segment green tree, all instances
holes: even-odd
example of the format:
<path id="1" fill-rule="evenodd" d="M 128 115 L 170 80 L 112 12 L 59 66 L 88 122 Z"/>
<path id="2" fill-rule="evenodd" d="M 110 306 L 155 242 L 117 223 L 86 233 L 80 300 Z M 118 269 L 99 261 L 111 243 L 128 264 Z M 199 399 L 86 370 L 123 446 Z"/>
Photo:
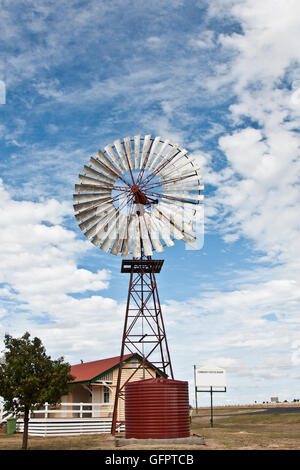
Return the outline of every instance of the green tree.
<path id="1" fill-rule="evenodd" d="M 29 416 L 30 412 L 48 402 L 51 406 L 60 402 L 61 396 L 68 393 L 68 384 L 73 378 L 70 374 L 70 365 L 64 361 L 63 356 L 54 361 L 47 355 L 44 347 L 40 339 L 36 337 L 31 340 L 30 335 L 27 331 L 21 338 L 14 338 L 6 333 L 4 341 L 5 346 L 4 355 L 4 360 L 0 365 L 0 395 L 5 399 L 5 409 L 16 415 L 22 413 L 24 416 L 24 428 L 22 449 L 27 450 Z"/>

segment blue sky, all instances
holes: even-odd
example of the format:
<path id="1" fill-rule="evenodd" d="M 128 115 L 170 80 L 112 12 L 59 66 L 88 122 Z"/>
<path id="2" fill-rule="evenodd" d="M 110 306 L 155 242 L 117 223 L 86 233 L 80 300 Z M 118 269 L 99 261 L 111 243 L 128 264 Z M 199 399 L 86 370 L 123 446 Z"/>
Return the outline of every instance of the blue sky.
<path id="1" fill-rule="evenodd" d="M 299 330 L 299 253 L 300 249 L 299 144 L 300 99 L 299 4 L 296 0 L 247 0 L 101 1 L 1 1 L 0 76 L 2 89 L 0 109 L 0 204 L 1 218 L 0 329 L 1 343 L 6 332 L 18 336 L 27 331 L 41 338 L 52 357 L 63 355 L 71 364 L 119 354 L 128 278 L 120 273 L 120 259 L 101 252 L 84 238 L 73 215 L 72 196 L 78 173 L 94 152 L 119 138 L 141 134 L 160 135 L 180 144 L 200 163 L 205 187 L 205 232 L 203 249 L 196 251 L 187 250 L 180 242 L 163 253 L 164 266 L 158 280 L 175 378 L 189 381 L 192 395 L 194 364 L 223 367 L 227 370 L 228 392 L 216 397 L 216 403 L 251 403 L 279 396 L 281 400 L 299 398 L 300 335 Z M 203 395 L 198 402 L 208 403 Z"/>

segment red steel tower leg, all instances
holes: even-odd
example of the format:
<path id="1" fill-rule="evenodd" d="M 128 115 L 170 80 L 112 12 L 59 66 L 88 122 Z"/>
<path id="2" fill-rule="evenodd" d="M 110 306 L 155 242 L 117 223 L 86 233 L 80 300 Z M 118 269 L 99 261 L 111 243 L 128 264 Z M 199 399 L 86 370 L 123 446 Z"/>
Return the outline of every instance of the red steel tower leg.
<path id="1" fill-rule="evenodd" d="M 143 377 L 145 377 L 145 371 L 150 369 L 149 362 L 157 368 L 157 375 L 168 376 L 173 379 L 173 373 L 159 298 L 155 274 L 160 272 L 164 260 L 155 260 L 149 259 L 129 260 L 123 260 L 121 272 L 125 272 L 130 274 L 129 286 L 125 319 L 123 333 L 115 398 L 111 432 L 114 435 L 122 421 L 118 417 L 118 410 L 119 400 L 124 400 L 125 384 L 139 371 L 143 370 Z M 125 380 L 122 381 L 122 372 L 128 367 L 124 361 L 125 354 L 138 354 L 142 360 L 135 369 L 130 368 L 131 373 L 127 374 Z"/>

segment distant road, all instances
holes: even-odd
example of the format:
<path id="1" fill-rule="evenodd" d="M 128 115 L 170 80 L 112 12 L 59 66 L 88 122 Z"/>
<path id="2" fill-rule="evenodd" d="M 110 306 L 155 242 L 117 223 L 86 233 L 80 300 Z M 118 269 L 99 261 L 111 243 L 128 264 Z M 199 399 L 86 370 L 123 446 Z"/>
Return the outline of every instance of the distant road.
<path id="1" fill-rule="evenodd" d="M 277 406 L 271 406 L 273 407 L 269 407 L 262 409 L 257 409 L 249 408 L 249 411 L 241 412 L 226 413 L 218 414 L 218 410 L 214 410 L 214 416 L 217 417 L 226 417 L 247 415 L 256 414 L 277 414 L 300 413 L 300 406 L 290 407 L 281 406 L 275 407 Z M 199 415 L 194 415 L 194 417 L 202 418 L 203 417 L 207 417 L 211 415 L 201 415 L 197 414 Z"/>
<path id="2" fill-rule="evenodd" d="M 300 411 L 300 406 L 298 407 L 289 407 L 281 406 L 283 407 L 277 406 L 279 407 L 271 406 L 273 407 L 262 409 L 264 410 L 258 410 L 254 411 L 255 414 L 272 414 L 277 413 L 281 414 L 294 413 L 299 413 Z M 238 415 L 247 414 L 253 414 L 253 412 L 241 412 L 242 413 L 238 413 Z"/>

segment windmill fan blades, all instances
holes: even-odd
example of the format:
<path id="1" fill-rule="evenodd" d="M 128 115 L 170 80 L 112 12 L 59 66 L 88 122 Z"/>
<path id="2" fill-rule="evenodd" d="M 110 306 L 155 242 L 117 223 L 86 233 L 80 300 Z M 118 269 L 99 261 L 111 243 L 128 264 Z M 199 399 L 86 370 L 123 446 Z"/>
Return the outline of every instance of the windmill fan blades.
<path id="1" fill-rule="evenodd" d="M 132 243 L 133 237 L 133 230 L 135 222 L 135 219 L 132 215 L 129 219 L 129 222 L 126 228 L 125 232 L 125 236 L 124 241 L 122 247 L 122 255 L 123 257 L 127 257 L 130 255 L 130 251 Z"/>
<path id="2" fill-rule="evenodd" d="M 88 218 L 95 215 L 99 215 L 102 211 L 102 210 L 107 209 L 113 206 L 112 203 L 101 203 L 103 204 L 98 204 L 95 206 L 94 207 L 83 210 L 77 214 L 75 214 L 75 216 L 78 222 Z"/>
<path id="3" fill-rule="evenodd" d="M 103 189 L 99 189 L 95 192 L 83 192 L 77 193 L 73 195 L 73 199 L 75 202 L 86 201 L 90 201 L 94 199 L 101 198 L 105 198 L 111 195 L 111 190 Z"/>
<path id="4" fill-rule="evenodd" d="M 141 158 L 140 165 L 140 169 L 142 169 L 143 168 L 146 157 L 147 152 L 151 136 L 152 135 L 146 135 L 144 140 L 144 144 L 143 145 Z"/>
<path id="5" fill-rule="evenodd" d="M 184 150 L 179 152 L 178 152 L 167 160 L 157 171 L 157 174 L 162 173 L 166 169 L 172 164 L 173 164 L 178 160 L 186 155 L 187 151 L 188 150 Z"/>
<path id="6" fill-rule="evenodd" d="M 111 186 L 107 186 L 87 184 L 83 183 L 84 184 L 76 184 L 75 187 L 75 191 L 80 192 L 111 192 L 112 187 Z"/>
<path id="7" fill-rule="evenodd" d="M 193 174 L 189 174 L 187 175 L 176 177 L 175 176 L 167 179 L 161 179 L 161 184 L 168 185 L 175 185 L 179 183 L 180 182 L 188 183 L 189 182 L 195 181 L 199 181 L 200 177 L 201 176 Z"/>
<path id="8" fill-rule="evenodd" d="M 189 173 L 200 169 L 200 168 L 193 160 L 189 158 L 185 158 L 182 162 L 178 162 L 178 163 L 175 167 L 172 163 L 171 169 L 170 167 L 167 171 L 161 171 L 160 175 L 165 178 L 167 176 L 175 172 L 179 172 L 176 174 L 179 176 L 184 174 L 185 170 L 182 171 L 181 169 L 189 165 Z M 174 177 L 176 176 L 175 174 Z"/>
<path id="9" fill-rule="evenodd" d="M 116 237 L 119 230 L 120 223 L 122 223 L 126 218 L 123 214 L 117 213 L 116 216 L 110 225 L 109 229 L 109 233 L 103 242 L 100 247 L 103 251 L 107 252 L 109 249 L 113 241 Z"/>
<path id="10" fill-rule="evenodd" d="M 163 223 L 164 223 L 168 230 L 174 237 L 176 239 L 181 239 L 183 238 L 183 234 L 181 230 L 180 229 L 180 221 L 179 224 L 179 228 L 177 225 L 174 220 L 174 216 L 173 214 L 171 215 L 161 209 L 155 208 L 153 212 L 153 215 L 159 219 Z"/>
<path id="11" fill-rule="evenodd" d="M 156 136 L 152 144 L 151 149 L 149 153 L 149 155 L 145 164 L 145 169 L 147 169 L 153 157 L 153 156 L 158 144 L 159 144 L 161 137 L 162 136 Z"/>
<path id="12" fill-rule="evenodd" d="M 151 218 L 152 222 L 157 229 L 159 233 L 160 236 L 168 247 L 172 246 L 175 244 L 174 243 L 170 237 L 168 228 L 166 225 L 166 224 L 161 223 L 160 219 L 159 218 L 154 215 L 156 214 L 151 213 Z"/>
<path id="13" fill-rule="evenodd" d="M 174 144 L 169 151 L 156 166 L 153 170 L 155 173 L 159 173 L 168 163 L 170 158 L 174 158 L 174 152 L 178 153 L 178 144 Z"/>
<path id="14" fill-rule="evenodd" d="M 74 209 L 75 212 L 82 211 L 89 208 L 97 207 L 103 203 L 111 201 L 111 197 L 107 197 L 105 198 L 101 198 L 86 202 L 82 202 L 73 205 Z"/>
<path id="15" fill-rule="evenodd" d="M 103 217 L 102 215 L 94 215 L 87 220 L 78 225 L 83 232 L 87 229 L 92 226 L 92 227 L 95 226 L 96 223 L 100 221 Z M 89 232 L 86 236 L 88 237 L 89 236 Z"/>
<path id="16" fill-rule="evenodd" d="M 125 147 L 126 151 L 127 159 L 128 157 L 129 166 L 132 170 L 134 168 L 133 159 L 131 144 L 131 140 L 130 137 L 126 137 L 124 140 Z"/>
<path id="17" fill-rule="evenodd" d="M 79 173 L 78 179 L 79 183 L 86 184 L 90 184 L 98 186 L 100 186 L 113 189 L 113 184 L 110 183 L 105 181 L 106 180 L 101 180 L 88 176 L 80 174 Z"/>
<path id="18" fill-rule="evenodd" d="M 186 208 L 194 208 L 199 203 L 195 202 L 192 202 L 186 199 L 185 200 L 181 199 L 176 199 L 178 198 L 167 196 L 169 197 L 163 197 L 162 195 L 162 201 L 167 202 L 172 202 L 172 203 L 180 206 Z"/>
<path id="19" fill-rule="evenodd" d="M 119 174 L 103 163 L 99 161 L 99 160 L 92 157 L 90 159 L 90 164 L 101 171 L 101 172 L 106 174 L 110 176 L 110 177 L 114 179 L 114 181 L 118 178 Z"/>
<path id="20" fill-rule="evenodd" d="M 96 229 L 95 225 L 97 221 L 98 228 L 101 222 L 106 220 L 110 215 L 115 213 L 115 209 L 112 205 L 111 207 L 102 211 L 99 215 L 95 215 L 81 223 L 79 226 L 80 227 L 82 231 L 88 229 L 85 233 L 85 234 L 88 238 L 95 233 Z"/>
<path id="21" fill-rule="evenodd" d="M 145 221 L 144 216 L 139 216 L 140 232 L 141 240 L 145 256 L 152 256 L 152 249 L 148 231 Z"/>
<path id="22" fill-rule="evenodd" d="M 163 142 L 160 149 L 153 160 L 149 168 L 149 172 L 150 171 L 154 168 L 155 168 L 155 165 L 159 159 L 163 154 L 165 149 L 166 149 L 169 144 L 169 140 L 165 140 L 167 141 Z"/>
<path id="23" fill-rule="evenodd" d="M 117 213 L 116 209 L 114 207 L 114 210 L 110 211 L 109 214 L 105 215 L 98 223 L 90 228 L 85 234 L 88 238 L 93 237 L 95 237 L 90 241 L 96 246 L 98 246 L 106 235 L 109 230 L 111 220 L 112 222 L 115 217 L 116 217 Z"/>
<path id="24" fill-rule="evenodd" d="M 125 170 L 127 170 L 129 169 L 128 165 L 120 140 L 116 140 L 115 142 L 114 140 L 114 145 L 122 162 L 123 167 L 124 165 Z"/>
<path id="25" fill-rule="evenodd" d="M 118 168 L 116 168 L 101 150 L 98 150 L 98 159 L 112 171 L 119 176 L 122 174 L 122 171 L 118 170 Z"/>
<path id="26" fill-rule="evenodd" d="M 167 189 L 167 191 L 175 191 L 182 190 L 187 191 L 204 190 L 204 185 L 188 186 L 177 186 L 171 187 L 164 185 L 162 185 L 162 187 Z"/>
<path id="27" fill-rule="evenodd" d="M 176 238 L 175 233 L 179 233 L 178 239 L 182 239 L 186 234 L 193 238 L 195 236 L 193 231 L 192 226 L 193 221 L 189 218 L 188 218 L 186 214 L 183 214 L 178 211 L 174 212 L 165 209 L 164 207 L 158 206 L 155 211 L 164 218 L 165 217 L 170 224 L 171 230 L 175 229 L 174 235 Z"/>
<path id="28" fill-rule="evenodd" d="M 168 196 L 173 197 L 178 199 L 195 200 L 202 201 L 203 199 L 203 195 L 194 195 L 183 193 L 173 193 L 163 192 L 162 195 L 164 196 Z"/>
<path id="29" fill-rule="evenodd" d="M 140 135 L 136 135 L 138 136 L 134 136 L 134 146 L 135 164 L 135 169 L 138 169 L 139 167 L 139 162 L 140 144 Z"/>
<path id="30" fill-rule="evenodd" d="M 161 244 L 158 231 L 153 222 L 150 215 L 146 211 L 144 215 L 149 232 L 151 241 L 153 245 L 156 252 L 160 252 L 164 251 L 163 245 Z"/>
<path id="31" fill-rule="evenodd" d="M 101 181 L 107 182 L 113 184 L 115 180 L 115 179 L 112 178 L 107 176 L 101 172 L 98 171 L 90 167 L 85 165 L 83 169 L 83 172 L 86 174 L 90 175 L 95 178 L 100 180 Z"/>
<path id="32" fill-rule="evenodd" d="M 140 230 L 139 217 L 136 217 L 135 220 L 134 230 L 133 239 L 133 258 L 140 258 L 141 256 L 141 247 Z"/>
<path id="33" fill-rule="evenodd" d="M 110 192 L 103 192 L 105 191 L 101 192 L 84 194 L 74 194 L 73 197 L 74 202 L 81 202 L 85 201 L 90 202 L 98 200 L 105 199 L 112 193 Z"/>
<path id="34" fill-rule="evenodd" d="M 73 197 L 73 207 L 78 224 L 84 235 L 97 247 L 104 251 L 116 256 L 139 258 L 152 256 L 154 252 L 163 252 L 165 246 L 171 247 L 177 239 L 196 247 L 195 228 L 199 218 L 204 186 L 201 181 L 200 169 L 195 159 L 189 156 L 187 150 L 159 136 L 146 135 L 127 136 L 104 146 L 104 150 L 98 149 L 94 155 L 88 158 L 88 163 L 79 174 Z"/>
<path id="35" fill-rule="evenodd" d="M 122 167 L 119 157 L 117 156 L 111 146 L 112 145 L 107 145 L 105 148 L 105 150 L 113 162 L 118 168 L 121 172 L 121 173 L 125 173 L 123 172 L 126 171 L 124 167 Z"/>
<path id="36" fill-rule="evenodd" d="M 127 235 L 128 216 L 124 217 L 120 224 L 119 231 L 116 238 L 110 251 L 111 254 L 116 255 L 120 252 L 121 246 L 125 239 L 126 239 Z"/>
<path id="37" fill-rule="evenodd" d="M 168 201 L 168 203 L 164 202 L 160 202 L 158 206 L 158 209 L 162 207 L 169 211 L 171 210 L 172 212 L 181 216 L 182 217 L 186 217 L 190 220 L 195 221 L 197 213 L 197 212 L 200 208 L 200 205 L 193 205 L 192 208 L 186 207 L 188 208 L 183 209 L 173 204 L 173 201 Z"/>

